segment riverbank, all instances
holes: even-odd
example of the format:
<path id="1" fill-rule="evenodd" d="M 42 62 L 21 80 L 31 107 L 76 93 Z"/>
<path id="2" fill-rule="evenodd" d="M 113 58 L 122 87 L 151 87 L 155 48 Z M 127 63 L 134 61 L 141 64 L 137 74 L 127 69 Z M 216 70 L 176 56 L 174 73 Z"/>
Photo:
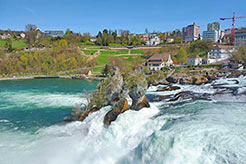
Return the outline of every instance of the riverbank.
<path id="1" fill-rule="evenodd" d="M 0 78 L 0 81 L 9 80 L 20 80 L 35 79 L 79 79 L 77 78 L 72 78 L 74 77 L 73 75 L 61 76 L 50 76 L 40 75 L 38 76 L 18 76 L 10 77 Z M 102 77 L 89 76 L 82 79 L 92 80 L 99 81 L 106 79 Z"/>
<path id="2" fill-rule="evenodd" d="M 34 79 L 50 79 L 55 78 L 66 79 L 70 79 L 73 77 L 71 76 L 47 76 L 41 75 L 39 76 L 16 76 L 12 77 L 0 78 L 0 81 L 7 80 L 19 80 Z"/>

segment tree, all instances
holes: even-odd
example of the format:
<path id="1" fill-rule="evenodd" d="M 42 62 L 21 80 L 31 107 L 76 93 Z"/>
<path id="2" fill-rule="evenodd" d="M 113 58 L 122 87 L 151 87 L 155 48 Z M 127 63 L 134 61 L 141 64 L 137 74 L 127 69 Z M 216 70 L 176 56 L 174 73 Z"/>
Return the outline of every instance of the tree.
<path id="1" fill-rule="evenodd" d="M 188 57 L 186 50 L 184 48 L 180 48 L 180 50 L 178 52 L 176 57 L 179 63 L 182 64 L 187 63 L 187 55 Z"/>
<path id="2" fill-rule="evenodd" d="M 25 26 L 26 30 L 26 37 L 25 37 L 28 43 L 28 46 L 31 47 L 32 47 L 37 40 L 38 38 L 38 34 L 39 30 L 38 30 L 36 25 L 30 24 L 29 24 Z"/>
<path id="3" fill-rule="evenodd" d="M 6 48 L 7 52 L 12 52 L 13 50 L 12 45 L 12 41 L 8 38 L 6 41 L 5 45 L 3 46 Z"/>
<path id="4" fill-rule="evenodd" d="M 69 64 L 70 68 L 75 69 L 77 66 L 77 62 L 75 58 L 73 56 L 70 60 Z"/>
<path id="5" fill-rule="evenodd" d="M 245 65 L 246 65 L 246 46 L 243 46 L 239 48 L 237 52 L 236 50 L 235 54 L 234 52 L 232 57 L 231 60 L 235 63 L 241 63 Z"/>
<path id="6" fill-rule="evenodd" d="M 59 48 L 63 49 L 68 47 L 68 42 L 65 40 L 63 39 L 59 41 L 58 46 Z"/>
<path id="7" fill-rule="evenodd" d="M 192 43 L 191 44 L 189 49 L 191 53 L 199 53 L 203 52 L 205 53 L 210 51 L 212 47 L 213 43 L 212 40 L 198 40 Z"/>

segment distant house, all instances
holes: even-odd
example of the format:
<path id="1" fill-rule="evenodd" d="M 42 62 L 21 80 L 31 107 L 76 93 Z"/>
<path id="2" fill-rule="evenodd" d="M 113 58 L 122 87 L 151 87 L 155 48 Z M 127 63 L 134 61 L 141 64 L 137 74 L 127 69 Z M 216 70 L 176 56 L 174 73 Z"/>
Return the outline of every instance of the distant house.
<path id="1" fill-rule="evenodd" d="M 159 36 L 157 35 L 151 35 L 146 41 L 146 45 L 149 46 L 155 46 L 160 44 L 161 42 L 161 40 Z"/>
<path id="2" fill-rule="evenodd" d="M 166 42 L 169 43 L 170 43 L 174 42 L 174 38 L 167 38 Z"/>
<path id="3" fill-rule="evenodd" d="M 164 54 L 155 54 L 148 59 L 147 64 L 149 70 L 157 71 L 161 70 L 161 68 L 165 67 L 169 67 L 174 64 L 173 63 L 173 62 L 171 58 L 171 55 L 167 53 L 162 53 Z"/>
<path id="4" fill-rule="evenodd" d="M 204 64 L 203 63 L 203 62 L 202 58 L 197 55 L 193 56 L 191 56 L 187 58 L 187 65 L 194 65 L 195 66 Z"/>
<path id="5" fill-rule="evenodd" d="M 26 35 L 23 33 L 22 34 L 21 32 L 20 37 L 24 39 Z"/>
<path id="6" fill-rule="evenodd" d="M 58 31 L 60 30 L 54 31 L 46 30 L 46 31 L 42 33 L 44 37 L 63 37 L 64 35 L 64 31 Z"/>
<path id="7" fill-rule="evenodd" d="M 5 34 L 1 35 L 1 39 L 3 39 L 3 40 L 7 39 L 11 37 L 11 35 L 7 33 L 3 33 Z"/>
<path id="8" fill-rule="evenodd" d="M 72 77 L 78 79 L 82 79 L 87 78 L 93 75 L 91 71 L 89 70 L 82 70 L 78 72 L 77 72 L 76 76 Z"/>
<path id="9" fill-rule="evenodd" d="M 97 40 L 97 38 L 90 38 L 90 42 L 96 42 Z"/>
<path id="10" fill-rule="evenodd" d="M 228 60 L 232 55 L 232 54 L 235 50 L 236 49 L 232 46 L 231 46 L 218 45 L 214 46 L 208 55 L 207 59 L 207 63 L 210 64 L 218 63 L 228 61 Z"/>

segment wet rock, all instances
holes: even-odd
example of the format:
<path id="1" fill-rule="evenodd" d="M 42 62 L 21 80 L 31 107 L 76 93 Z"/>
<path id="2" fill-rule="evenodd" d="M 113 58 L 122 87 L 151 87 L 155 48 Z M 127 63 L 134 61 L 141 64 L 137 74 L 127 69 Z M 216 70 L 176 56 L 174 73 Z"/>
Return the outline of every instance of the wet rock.
<path id="1" fill-rule="evenodd" d="M 178 86 L 168 86 L 170 87 L 165 87 L 157 89 L 156 92 L 170 91 L 172 91 L 182 89 Z"/>
<path id="2" fill-rule="evenodd" d="M 237 78 L 242 75 L 246 75 L 246 71 L 234 70 L 229 71 L 232 73 L 229 75 L 228 74 L 228 78 Z"/>
<path id="3" fill-rule="evenodd" d="M 203 77 L 196 77 L 193 83 L 195 85 L 199 85 L 207 83 L 209 80 L 205 77 L 201 76 Z"/>
<path id="4" fill-rule="evenodd" d="M 129 110 L 129 107 L 128 102 L 126 98 L 122 99 L 119 103 L 117 103 L 115 107 L 105 115 L 104 120 L 104 124 L 109 126 L 111 123 L 112 122 L 116 120 L 118 116 L 119 115 L 123 113 L 128 110 Z"/>
<path id="5" fill-rule="evenodd" d="M 173 76 L 171 76 L 167 78 L 166 81 L 170 83 L 178 83 L 178 79 Z"/>
<path id="6" fill-rule="evenodd" d="M 147 96 L 143 96 L 143 98 L 142 98 L 137 101 L 133 101 L 131 108 L 133 110 L 139 111 L 140 110 L 145 107 L 148 107 L 146 108 L 150 107 L 150 105 L 147 98 L 145 97 Z"/>
<path id="7" fill-rule="evenodd" d="M 75 121 L 75 118 L 71 116 L 68 116 L 64 117 L 64 119 L 65 122 L 70 122 Z"/>
<path id="8" fill-rule="evenodd" d="M 94 107 L 90 110 L 88 110 L 82 111 L 79 119 L 81 121 L 83 121 L 89 114 L 97 111 L 101 109 L 97 107 Z"/>
<path id="9" fill-rule="evenodd" d="M 185 85 L 183 84 L 188 84 L 189 85 L 193 84 L 193 78 L 190 76 L 185 77 L 181 78 L 179 82 L 181 83 L 179 84 Z"/>

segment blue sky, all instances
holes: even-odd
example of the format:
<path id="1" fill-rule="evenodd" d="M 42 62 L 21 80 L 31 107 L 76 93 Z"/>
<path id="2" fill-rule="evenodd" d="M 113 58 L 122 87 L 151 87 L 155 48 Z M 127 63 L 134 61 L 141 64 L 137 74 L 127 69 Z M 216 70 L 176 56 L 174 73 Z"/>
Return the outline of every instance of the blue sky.
<path id="1" fill-rule="evenodd" d="M 206 30 L 206 25 L 210 22 L 219 21 L 219 17 L 231 17 L 234 10 L 239 15 L 246 15 L 246 0 L 164 0 L 0 0 L 0 13 L 1 17 L 0 25 L 0 29 L 24 30 L 26 24 L 35 24 L 42 30 L 51 30 L 58 29 L 65 30 L 68 28 L 76 32 L 89 32 L 96 35 L 99 30 L 108 29 L 126 29 L 136 33 L 143 33 L 147 27 L 151 31 L 158 31 L 163 32 L 181 28 L 194 22 L 201 26 L 201 30 Z M 246 26 L 246 19 L 237 20 L 237 27 Z M 231 27 L 231 20 L 222 22 L 222 28 L 227 28 Z"/>

